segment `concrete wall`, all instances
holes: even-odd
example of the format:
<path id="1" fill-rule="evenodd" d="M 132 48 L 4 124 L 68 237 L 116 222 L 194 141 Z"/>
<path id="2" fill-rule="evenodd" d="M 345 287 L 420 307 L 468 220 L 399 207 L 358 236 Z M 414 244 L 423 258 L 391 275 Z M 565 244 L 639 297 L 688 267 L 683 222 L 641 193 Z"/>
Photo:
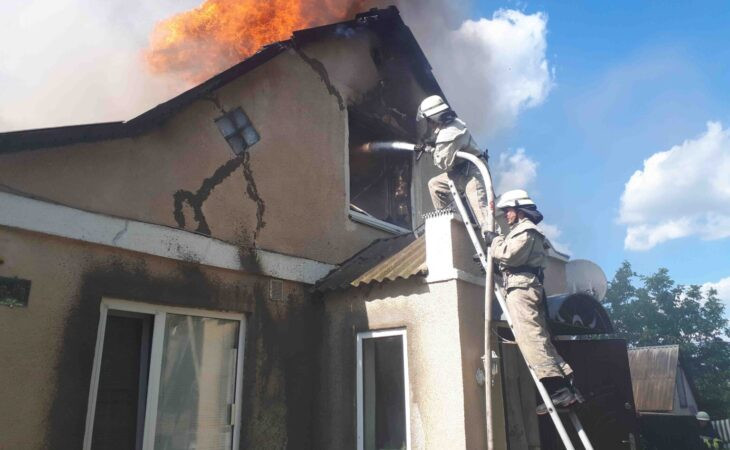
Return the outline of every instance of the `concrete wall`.
<path id="1" fill-rule="evenodd" d="M 181 262 L 0 227 L 0 276 L 28 279 L 32 282 L 28 308 L 0 307 L 0 361 L 0 417 L 0 449 L 81 449 L 101 298 L 108 297 L 151 303 L 247 313 L 247 331 L 244 366 L 242 448 L 285 448 L 288 442 L 309 443 L 312 432 L 306 419 L 312 409 L 315 355 L 320 316 L 317 308 L 312 306 L 305 286 L 284 281 L 285 302 L 268 301 L 268 279 L 238 272 L 203 267 L 193 261 Z"/>
<path id="2" fill-rule="evenodd" d="M 180 111 L 159 128 L 135 138 L 71 145 L 64 147 L 0 155 L 0 181 L 14 189 L 64 204 L 102 213 L 197 231 L 234 243 L 255 244 L 261 248 L 331 263 L 338 263 L 375 239 L 388 234 L 349 219 L 348 131 L 347 106 L 361 99 L 381 78 L 370 55 L 372 37 L 359 35 L 349 39 L 338 39 L 287 51 Z M 243 108 L 262 139 L 242 156 L 236 157 L 217 129 L 214 119 L 239 106 Z M 416 184 L 417 214 L 430 208 L 430 201 L 424 193 L 428 175 L 434 172 L 429 163 L 418 165 L 416 172 L 425 172 Z M 417 92 L 418 88 L 408 84 L 402 90 Z"/>
<path id="3" fill-rule="evenodd" d="M 450 448 L 484 448 L 484 394 L 475 377 L 483 346 L 483 302 L 479 290 L 456 281 L 426 284 L 420 276 L 409 279 L 331 293 L 324 296 L 324 333 L 321 350 L 321 371 L 316 422 L 317 438 L 315 448 L 330 449 L 356 448 L 356 335 L 362 331 L 403 327 L 407 330 L 410 401 L 411 444 L 413 449 Z"/>

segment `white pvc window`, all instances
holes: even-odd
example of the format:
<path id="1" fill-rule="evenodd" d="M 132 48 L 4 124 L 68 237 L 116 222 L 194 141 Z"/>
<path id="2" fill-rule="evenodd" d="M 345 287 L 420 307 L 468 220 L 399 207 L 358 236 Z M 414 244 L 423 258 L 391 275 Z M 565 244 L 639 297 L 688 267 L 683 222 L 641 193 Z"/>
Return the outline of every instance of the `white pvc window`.
<path id="1" fill-rule="evenodd" d="M 87 413 L 84 449 L 188 449 L 237 450 L 240 435 L 241 397 L 245 320 L 242 314 L 219 312 L 145 304 L 120 300 L 104 299 L 102 303 Z"/>
<path id="2" fill-rule="evenodd" d="M 357 337 L 357 450 L 410 450 L 409 401 L 407 346 L 406 329 L 360 332 Z"/>

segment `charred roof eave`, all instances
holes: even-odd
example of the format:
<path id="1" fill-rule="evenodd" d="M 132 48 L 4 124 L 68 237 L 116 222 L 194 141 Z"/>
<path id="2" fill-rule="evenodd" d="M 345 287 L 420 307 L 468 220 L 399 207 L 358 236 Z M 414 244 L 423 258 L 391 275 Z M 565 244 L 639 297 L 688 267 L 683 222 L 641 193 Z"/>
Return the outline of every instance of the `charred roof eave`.
<path id="1" fill-rule="evenodd" d="M 305 44 L 331 35 L 343 27 L 362 28 L 370 28 L 392 44 L 402 46 L 411 58 L 411 66 L 418 81 L 426 91 L 444 95 L 431 71 L 431 67 L 411 31 L 405 24 L 396 8 L 392 6 L 385 9 L 374 9 L 358 15 L 352 20 L 293 32 L 292 39 L 267 45 L 250 57 L 166 102 L 159 105 L 128 121 L 111 122 L 15 131 L 0 134 L 0 154 L 13 153 L 22 151 L 64 146 L 79 143 L 84 143 L 133 137 L 140 135 L 162 124 L 179 110 L 272 59 L 287 49 Z"/>

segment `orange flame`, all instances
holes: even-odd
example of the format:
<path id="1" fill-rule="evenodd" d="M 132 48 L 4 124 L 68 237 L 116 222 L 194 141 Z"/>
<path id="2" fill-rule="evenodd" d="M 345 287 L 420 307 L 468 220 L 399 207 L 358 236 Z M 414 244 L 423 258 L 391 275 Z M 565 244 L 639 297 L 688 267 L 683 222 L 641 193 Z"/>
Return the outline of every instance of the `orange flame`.
<path id="1" fill-rule="evenodd" d="M 150 45 L 144 55 L 150 69 L 155 73 L 173 73 L 190 82 L 199 82 L 240 61 L 253 54 L 264 45 L 289 38 L 292 31 L 345 19 L 350 16 L 360 0 L 206 0 L 201 6 L 193 10 L 178 14 L 162 21 L 157 24 L 150 38 Z"/>

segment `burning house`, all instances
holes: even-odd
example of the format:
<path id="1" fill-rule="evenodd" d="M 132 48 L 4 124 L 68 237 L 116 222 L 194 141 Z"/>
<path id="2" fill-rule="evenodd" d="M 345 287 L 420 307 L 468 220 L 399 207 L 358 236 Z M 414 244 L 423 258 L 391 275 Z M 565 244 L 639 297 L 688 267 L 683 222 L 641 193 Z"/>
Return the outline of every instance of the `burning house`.
<path id="1" fill-rule="evenodd" d="M 247 59 L 129 121 L 0 133 L 0 350 L 1 448 L 234 448 L 484 448 L 484 391 L 479 372 L 484 333 L 483 281 L 473 261 L 459 219 L 452 214 L 427 216 L 432 209 L 425 185 L 436 169 L 408 154 L 370 154 L 359 151 L 364 143 L 382 140 L 414 141 L 414 114 L 422 97 L 442 93 L 418 44 L 394 7 L 356 15 L 354 20 L 294 32 L 290 39 L 267 45 Z M 534 392 L 524 382 L 526 369 L 506 341 L 499 348 L 500 365 L 493 367 L 497 437 L 504 447 L 533 448 L 548 440 L 534 415 Z M 624 440 L 635 429 L 628 418 L 633 411 L 625 352 L 616 345 L 611 368 L 589 385 L 620 412 L 595 417 L 594 425 L 621 424 L 607 429 Z M 592 320 L 605 313 L 597 303 L 576 312 L 563 295 L 554 314 L 592 334 L 610 331 L 610 321 Z M 566 293 L 565 256 L 553 251 L 545 283 L 550 294 Z M 573 342 L 565 344 L 573 365 L 590 367 Z"/>

